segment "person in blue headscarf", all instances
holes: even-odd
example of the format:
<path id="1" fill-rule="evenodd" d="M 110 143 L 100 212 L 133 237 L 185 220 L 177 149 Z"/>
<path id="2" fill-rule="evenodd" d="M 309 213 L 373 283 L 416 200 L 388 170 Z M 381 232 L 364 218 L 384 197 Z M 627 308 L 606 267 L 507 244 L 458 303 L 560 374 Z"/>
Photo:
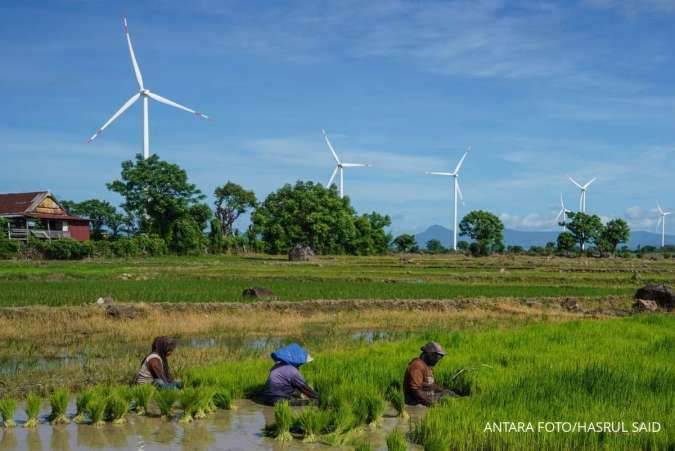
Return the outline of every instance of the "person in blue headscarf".
<path id="1" fill-rule="evenodd" d="M 308 352 L 295 342 L 285 347 L 277 350 L 270 355 L 275 363 L 271 369 L 265 385 L 263 389 L 256 398 L 259 402 L 269 405 L 273 405 L 277 402 L 287 400 L 292 405 L 303 405 L 313 403 L 320 397 L 305 381 L 298 368 L 304 364 L 313 361 Z"/>

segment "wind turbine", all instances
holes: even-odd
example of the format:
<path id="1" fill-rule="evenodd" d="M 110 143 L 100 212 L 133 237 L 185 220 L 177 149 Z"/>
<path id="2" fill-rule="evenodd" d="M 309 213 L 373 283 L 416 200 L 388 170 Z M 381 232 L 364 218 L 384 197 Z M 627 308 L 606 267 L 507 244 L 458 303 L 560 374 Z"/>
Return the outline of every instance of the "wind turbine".
<path id="1" fill-rule="evenodd" d="M 563 224 L 566 218 L 566 213 L 570 212 L 572 210 L 570 210 L 565 207 L 562 192 L 560 196 L 560 201 L 561 209 L 557 216 L 556 217 L 556 223 L 560 223 L 560 219 L 562 218 L 562 222 Z M 564 228 L 564 224 L 562 227 Z"/>
<path id="2" fill-rule="evenodd" d="M 581 190 L 580 199 L 580 205 L 579 209 L 582 213 L 586 213 L 587 193 L 588 187 L 598 178 L 594 178 L 585 184 L 583 185 L 577 182 L 571 177 L 568 179 L 577 186 Z"/>
<path id="3" fill-rule="evenodd" d="M 667 212 L 663 210 L 659 203 L 657 203 L 657 208 L 660 215 L 657 222 L 657 229 L 659 224 L 659 222 L 662 228 L 662 234 L 661 247 L 663 248 L 665 245 L 665 222 L 666 216 L 667 216 L 673 213 L 671 212 Z"/>
<path id="4" fill-rule="evenodd" d="M 351 163 L 342 163 L 329 140 L 325 130 L 322 130 L 323 135 L 326 143 L 334 158 L 336 162 L 336 166 L 326 187 L 330 187 L 339 170 L 340 182 L 340 198 L 344 198 L 344 184 L 343 169 L 346 168 L 367 167 L 371 167 L 371 164 Z"/>
<path id="5" fill-rule="evenodd" d="M 142 97 L 143 103 L 143 154 L 145 160 L 150 156 L 149 142 L 149 118 L 148 105 L 149 99 L 192 113 L 197 116 L 208 119 L 206 115 L 186 107 L 152 92 L 145 88 L 140 69 L 136 59 L 128 29 L 126 16 L 123 19 L 123 29 L 127 41 L 133 68 L 139 88 L 139 91 L 126 101 L 118 111 L 106 122 L 89 138 L 88 142 L 92 141 L 106 129 L 111 124 L 137 101 Z"/>
<path id="6" fill-rule="evenodd" d="M 427 175 L 448 176 L 453 178 L 454 209 L 453 226 L 453 250 L 457 251 L 457 232 L 458 196 L 463 202 L 463 198 L 458 179 L 460 170 L 465 159 L 472 147 L 470 147 L 464 154 L 455 168 L 454 172 L 426 172 Z"/>

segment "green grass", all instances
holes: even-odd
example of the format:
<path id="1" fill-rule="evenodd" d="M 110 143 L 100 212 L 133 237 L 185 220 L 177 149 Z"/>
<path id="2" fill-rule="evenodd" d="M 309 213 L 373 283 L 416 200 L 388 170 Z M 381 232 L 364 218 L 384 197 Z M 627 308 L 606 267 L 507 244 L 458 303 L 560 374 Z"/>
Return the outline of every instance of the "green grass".
<path id="1" fill-rule="evenodd" d="M 223 257 L 206 256 L 202 257 L 169 257 L 125 260 L 121 259 L 74 262 L 0 262 L 0 306 L 56 305 L 74 305 L 93 302 L 99 297 L 109 295 L 120 302 L 224 302 L 243 301 L 241 294 L 245 287 L 264 286 L 271 289 L 280 300 L 346 299 L 432 299 L 494 297 L 628 296 L 641 284 L 648 282 L 671 283 L 675 282 L 675 260 L 654 262 L 633 260 L 567 259 L 563 258 L 499 257 L 480 259 L 455 256 L 414 256 L 409 264 L 396 257 L 326 257 L 313 264 L 292 264 L 278 257 Z M 639 279 L 633 280 L 634 271 L 640 272 Z"/>

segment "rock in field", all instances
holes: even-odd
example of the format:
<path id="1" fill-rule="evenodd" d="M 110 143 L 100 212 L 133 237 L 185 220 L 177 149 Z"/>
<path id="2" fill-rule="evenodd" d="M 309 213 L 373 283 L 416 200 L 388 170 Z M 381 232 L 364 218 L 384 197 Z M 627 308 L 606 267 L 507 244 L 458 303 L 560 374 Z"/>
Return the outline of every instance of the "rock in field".
<path id="1" fill-rule="evenodd" d="M 258 287 L 254 287 L 250 288 L 245 288 L 242 294 L 244 297 L 259 298 L 265 298 L 274 297 L 274 293 L 270 290 L 266 288 Z"/>
<path id="2" fill-rule="evenodd" d="M 636 299 L 654 301 L 658 306 L 671 312 L 675 307 L 675 294 L 670 286 L 662 285 L 648 284 L 645 286 L 637 290 L 634 297 Z"/>
<path id="3" fill-rule="evenodd" d="M 636 299 L 633 305 L 633 310 L 637 312 L 654 312 L 658 310 L 658 306 L 655 301 L 650 300 Z"/>
<path id="4" fill-rule="evenodd" d="M 290 261 L 312 261 L 315 255 L 311 247 L 302 245 L 297 243 L 289 252 L 288 257 Z"/>
<path id="5" fill-rule="evenodd" d="M 131 305 L 119 304 L 109 304 L 105 310 L 107 317 L 114 319 L 133 319 L 137 317 L 141 314 L 140 310 Z"/>

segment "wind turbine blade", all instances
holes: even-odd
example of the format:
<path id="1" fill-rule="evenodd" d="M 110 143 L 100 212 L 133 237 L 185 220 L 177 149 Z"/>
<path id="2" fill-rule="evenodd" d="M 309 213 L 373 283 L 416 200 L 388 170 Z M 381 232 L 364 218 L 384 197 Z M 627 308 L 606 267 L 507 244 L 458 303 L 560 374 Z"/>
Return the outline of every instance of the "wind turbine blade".
<path id="1" fill-rule="evenodd" d="M 459 182 L 457 182 L 456 186 L 459 197 L 462 202 L 463 204 L 464 202 L 463 195 L 460 187 Z"/>
<path id="2" fill-rule="evenodd" d="M 451 176 L 455 175 L 453 173 L 445 172 L 426 172 L 425 174 L 429 175 L 444 176 Z"/>
<path id="3" fill-rule="evenodd" d="M 560 218 L 565 214 L 565 210 L 563 208 L 558 214 L 555 219 L 556 222 L 559 222 Z"/>
<path id="4" fill-rule="evenodd" d="M 659 227 L 660 226 L 663 219 L 663 217 L 662 216 L 657 219 L 657 223 L 655 229 L 657 232 Z"/>
<path id="5" fill-rule="evenodd" d="M 177 103 L 152 92 L 147 91 L 147 95 L 154 100 L 167 105 L 189 112 L 205 119 L 209 119 L 210 118 L 206 115 L 191 109 Z"/>
<path id="6" fill-rule="evenodd" d="M 369 164 L 364 164 L 346 163 L 342 163 L 342 167 L 371 167 L 371 165 Z"/>
<path id="7" fill-rule="evenodd" d="M 593 179 L 584 185 L 584 188 L 588 188 L 593 182 L 597 180 L 597 177 L 594 177 Z"/>
<path id="8" fill-rule="evenodd" d="M 133 67 L 137 81 L 141 90 L 145 89 L 142 76 L 135 55 L 131 41 L 130 35 L 128 29 L 127 20 L 124 16 L 123 21 L 124 32 L 127 40 Z"/>
<path id="9" fill-rule="evenodd" d="M 465 152 L 464 154 L 457 165 L 454 171 L 453 170 L 454 174 L 457 174 L 461 167 L 464 161 L 468 154 L 468 152 Z"/>
<path id="10" fill-rule="evenodd" d="M 326 132 L 322 128 L 322 131 L 325 141 L 327 144 L 337 163 L 340 164 L 340 160 L 327 136 Z"/>
<path id="11" fill-rule="evenodd" d="M 581 189 L 583 189 L 582 185 L 581 185 L 574 180 L 573 178 L 569 177 L 569 180 L 573 183 L 578 187 Z"/>
<path id="12" fill-rule="evenodd" d="M 663 215 L 664 213 L 663 209 L 662 208 L 658 202 L 657 203 L 657 208 L 660 214 Z"/>
<path id="13" fill-rule="evenodd" d="M 122 107 L 101 127 L 89 138 L 88 142 L 92 141 L 99 135 L 113 122 L 139 99 L 141 93 L 137 93 L 124 103 Z"/>
<path id="14" fill-rule="evenodd" d="M 329 188 L 332 184 L 332 183 L 336 176 L 339 169 L 339 168 L 340 167 L 336 166 L 329 181 L 326 186 L 326 188 Z"/>

